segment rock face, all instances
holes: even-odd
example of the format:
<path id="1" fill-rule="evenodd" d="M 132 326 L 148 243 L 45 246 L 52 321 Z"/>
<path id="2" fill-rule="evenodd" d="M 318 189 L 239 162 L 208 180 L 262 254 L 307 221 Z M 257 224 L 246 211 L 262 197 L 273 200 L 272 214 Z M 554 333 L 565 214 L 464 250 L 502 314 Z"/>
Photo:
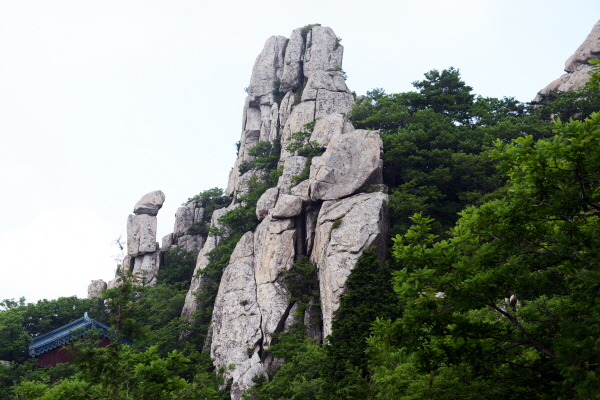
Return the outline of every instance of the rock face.
<path id="1" fill-rule="evenodd" d="M 101 279 L 97 280 L 92 280 L 90 284 L 88 286 L 88 299 L 90 299 L 94 297 L 100 297 L 102 292 L 107 289 L 107 283 L 105 282 Z"/>
<path id="2" fill-rule="evenodd" d="M 268 39 L 254 66 L 244 107 L 238 157 L 230 174 L 226 193 L 234 199 L 247 191 L 249 177 L 265 178 L 262 170 L 250 170 L 241 175 L 238 168 L 243 162 L 252 161 L 247 151 L 261 140 L 281 145 L 279 166 L 283 171 L 277 185 L 263 193 L 256 205 L 256 216 L 260 223 L 253 232 L 247 232 L 238 243 L 223 274 L 214 306 L 211 326 L 208 333 L 210 353 L 216 368 L 235 364 L 225 375 L 232 383 L 231 399 L 240 399 L 242 391 L 252 386 L 252 377 L 275 370 L 281 362 L 264 352 L 272 345 L 273 335 L 288 329 L 303 320 L 310 336 L 322 342 L 331 332 L 331 321 L 338 307 L 346 280 L 364 249 L 376 247 L 383 258 L 386 254 L 387 220 L 387 195 L 382 184 L 382 142 L 377 131 L 355 130 L 345 116 L 354 103 L 354 96 L 347 86 L 341 71 L 343 50 L 336 35 L 330 28 L 317 26 L 307 30 L 295 29 L 288 40 L 277 35 Z M 305 256 L 317 267 L 315 287 L 319 286 L 321 294 L 304 307 L 304 315 L 298 315 L 299 304 L 290 302 L 290 284 L 294 271 L 294 262 Z M 322 156 L 309 159 L 286 150 L 293 132 L 309 130 L 313 121 L 314 127 L 308 136 L 325 150 Z M 202 291 L 202 277 L 197 277 L 192 280 L 182 315 L 191 319 L 198 305 L 193 294 Z M 219 237 L 209 237 L 198 255 L 196 273 L 207 266 L 209 253 L 216 247 Z M 297 177 L 310 170 L 309 178 L 299 182 Z M 212 225 L 218 223 L 213 215 Z"/>
<path id="3" fill-rule="evenodd" d="M 588 61 L 596 58 L 600 58 L 600 20 L 594 26 L 592 30 L 585 40 L 575 52 L 565 63 L 565 69 L 566 74 L 564 74 L 539 92 L 541 94 L 546 94 L 552 91 L 559 91 L 563 92 L 577 89 L 585 85 L 589 78 L 589 74 L 591 70 L 591 66 Z M 538 101 L 542 98 L 538 95 L 534 101 Z"/>

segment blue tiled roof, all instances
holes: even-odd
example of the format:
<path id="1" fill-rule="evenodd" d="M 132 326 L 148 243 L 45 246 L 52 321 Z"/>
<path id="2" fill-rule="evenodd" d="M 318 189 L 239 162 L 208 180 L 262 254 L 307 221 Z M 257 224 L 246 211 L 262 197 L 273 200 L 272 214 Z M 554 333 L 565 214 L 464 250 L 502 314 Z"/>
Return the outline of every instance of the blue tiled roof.
<path id="1" fill-rule="evenodd" d="M 75 339 L 94 327 L 101 330 L 104 336 L 108 336 L 110 328 L 107 326 L 89 317 L 86 311 L 83 317 L 59 328 L 35 338 L 29 348 L 29 356 L 34 357 L 58 347 L 62 347 L 67 343 Z M 83 330 L 76 333 L 72 331 L 83 327 Z"/>

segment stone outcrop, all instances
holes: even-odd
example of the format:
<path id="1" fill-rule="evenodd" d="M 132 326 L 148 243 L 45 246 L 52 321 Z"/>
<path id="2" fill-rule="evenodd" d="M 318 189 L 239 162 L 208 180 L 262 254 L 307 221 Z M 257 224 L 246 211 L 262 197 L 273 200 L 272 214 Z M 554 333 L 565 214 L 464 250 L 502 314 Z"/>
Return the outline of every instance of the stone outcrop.
<path id="1" fill-rule="evenodd" d="M 99 279 L 97 280 L 92 280 L 90 284 L 88 286 L 88 299 L 90 299 L 94 297 L 100 297 L 103 291 L 107 289 L 107 283 L 102 280 L 103 279 Z"/>
<path id="2" fill-rule="evenodd" d="M 322 311 L 323 315 L 323 334 L 326 338 L 331 332 L 331 323 L 333 316 L 339 305 L 339 297 L 344 291 L 345 283 L 358 258 L 364 249 L 376 247 L 382 258 L 385 256 L 388 227 L 387 206 L 388 198 L 386 194 L 378 192 L 367 194 L 360 194 L 341 200 L 325 201 L 322 206 L 317 219 L 315 235 L 311 259 L 318 267 Z"/>
<path id="3" fill-rule="evenodd" d="M 252 377 L 275 369 L 282 363 L 264 351 L 272 345 L 273 335 L 287 330 L 300 321 L 304 322 L 308 335 L 322 342 L 331 332 L 331 321 L 338 307 L 346 280 L 364 249 L 376 247 L 383 258 L 386 252 L 387 222 L 387 195 L 382 184 L 382 142 L 377 131 L 355 130 L 345 116 L 354 103 L 354 96 L 347 86 L 341 69 L 343 49 L 331 28 L 317 26 L 307 30 L 295 29 L 288 41 L 279 36 L 268 39 L 254 66 L 245 104 L 238 156 L 230 175 L 226 193 L 233 199 L 247 192 L 247 182 L 252 176 L 262 180 L 266 174 L 260 170 L 250 170 L 241 175 L 238 166 L 253 159 L 247 151 L 261 140 L 281 145 L 279 167 L 283 170 L 276 186 L 263 193 L 256 205 L 256 216 L 260 223 L 253 232 L 247 232 L 238 243 L 224 272 L 214 306 L 211 326 L 208 333 L 211 356 L 216 367 L 236 365 L 225 373 L 232 385 L 231 399 L 240 399 L 242 391 L 252 386 Z M 315 288 L 320 287 L 321 294 L 304 307 L 304 315 L 298 315 L 299 303 L 291 302 L 289 285 L 294 275 L 294 261 L 306 256 L 317 268 Z M 313 121 L 314 127 L 308 136 L 324 150 L 323 155 L 309 159 L 286 150 L 292 133 L 310 130 Z M 202 277 L 194 277 L 182 315 L 191 318 L 198 305 L 192 293 L 202 291 Z M 208 238 L 198 257 L 197 272 L 208 264 L 208 253 L 215 248 L 217 238 Z M 309 171 L 310 177 L 298 183 L 299 176 Z"/>
<path id="4" fill-rule="evenodd" d="M 575 52 L 565 63 L 565 71 L 566 73 L 551 83 L 539 92 L 541 94 L 546 94 L 553 91 L 558 91 L 563 92 L 577 89 L 585 85 L 589 78 L 589 74 L 591 70 L 591 65 L 587 62 L 593 59 L 600 58 L 600 20 L 594 26 L 592 30 L 585 40 Z M 539 94 L 534 101 L 539 101 L 541 98 Z"/>

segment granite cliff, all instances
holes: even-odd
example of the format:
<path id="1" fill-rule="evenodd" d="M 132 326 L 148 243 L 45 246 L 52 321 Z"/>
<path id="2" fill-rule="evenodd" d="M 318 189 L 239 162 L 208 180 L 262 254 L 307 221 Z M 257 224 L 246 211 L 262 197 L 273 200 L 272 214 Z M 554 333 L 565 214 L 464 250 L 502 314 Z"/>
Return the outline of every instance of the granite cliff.
<path id="1" fill-rule="evenodd" d="M 248 189 L 248 182 L 253 178 L 262 179 L 265 173 L 259 168 L 244 168 L 255 160 L 252 149 L 263 142 L 279 150 L 278 168 L 281 172 L 277 184 L 263 193 L 256 206 L 256 218 L 260 222 L 254 231 L 247 231 L 238 242 L 223 273 L 213 309 L 212 320 L 205 345 L 216 367 L 236 366 L 224 372 L 231 383 L 231 399 L 239 399 L 243 391 L 252 385 L 252 378 L 280 365 L 280 361 L 264 353 L 273 343 L 273 334 L 287 330 L 301 319 L 305 321 L 308 334 L 322 343 L 331 332 L 331 321 L 338 307 L 345 282 L 364 249 L 376 248 L 382 259 L 385 255 L 388 231 L 387 188 L 382 184 L 383 146 L 377 131 L 356 130 L 346 117 L 356 99 L 347 86 L 342 68 L 344 48 L 331 28 L 316 25 L 295 29 L 289 39 L 282 36 L 269 37 L 255 61 L 244 105 L 238 155 L 227 182 L 226 194 L 231 200 L 231 205 L 214 211 L 209 221 L 205 218 L 203 204 L 196 201 L 177 209 L 174 231 L 162 239 L 162 246 L 156 242 L 156 216 L 166 197 L 161 191 L 149 192 L 137 203 L 127 221 L 127 254 L 122 267 L 143 275 L 148 286 L 156 284 L 156 276 L 166 252 L 178 245 L 197 256 L 196 268 L 182 313 L 192 323 L 198 304 L 195 293 L 203 290 L 203 277 L 197 273 L 208 265 L 210 252 L 219 244 L 220 236 L 190 232 L 190 227 L 199 225 L 219 227 L 219 218 L 239 205 L 239 199 Z M 317 267 L 319 295 L 301 316 L 286 283 L 294 262 L 300 258 L 307 259 Z M 306 135 L 306 142 L 319 149 L 320 156 L 305 157 L 289 147 L 298 131 Z M 103 282 L 93 281 L 89 290 L 90 296 L 96 296 L 105 287 Z M 107 284 L 109 288 L 119 284 L 117 277 Z"/>

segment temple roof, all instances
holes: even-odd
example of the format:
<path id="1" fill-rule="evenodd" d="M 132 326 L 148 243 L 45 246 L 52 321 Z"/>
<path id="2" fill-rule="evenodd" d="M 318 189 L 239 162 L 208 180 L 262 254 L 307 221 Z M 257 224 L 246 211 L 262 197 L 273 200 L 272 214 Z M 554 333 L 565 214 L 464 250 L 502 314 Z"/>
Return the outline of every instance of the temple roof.
<path id="1" fill-rule="evenodd" d="M 29 348 L 29 356 L 34 357 L 58 347 L 62 347 L 69 342 L 84 334 L 94 327 L 101 330 L 104 336 L 108 336 L 109 327 L 89 317 L 87 312 L 85 312 L 83 317 L 61 327 L 45 334 L 39 336 L 35 338 Z M 82 330 L 75 332 L 72 331 L 80 328 L 84 328 Z"/>

